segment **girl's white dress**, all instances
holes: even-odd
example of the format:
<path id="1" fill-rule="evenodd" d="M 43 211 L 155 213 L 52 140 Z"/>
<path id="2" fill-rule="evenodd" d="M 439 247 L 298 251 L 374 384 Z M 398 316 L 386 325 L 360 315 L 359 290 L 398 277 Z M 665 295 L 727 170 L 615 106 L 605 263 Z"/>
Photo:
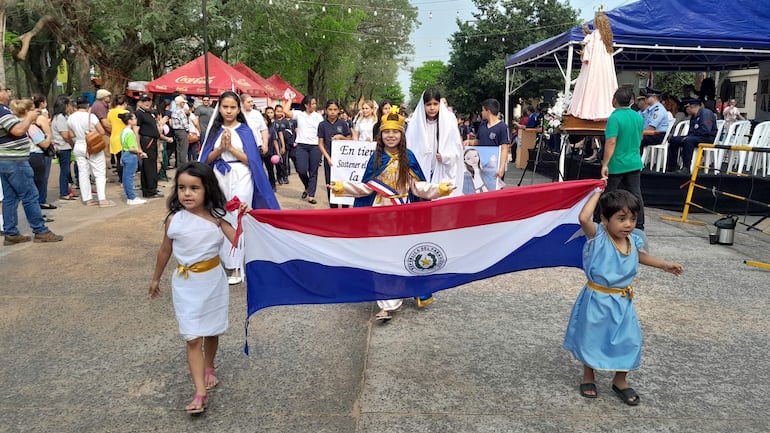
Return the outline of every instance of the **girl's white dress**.
<path id="1" fill-rule="evenodd" d="M 188 272 L 186 279 L 175 270 L 172 279 L 172 297 L 180 332 L 187 341 L 199 337 L 220 335 L 228 329 L 229 290 L 226 273 L 221 265 L 208 271 L 202 272 Z M 225 237 L 218 225 L 182 209 L 174 215 L 168 228 L 167 235 L 173 242 L 173 253 L 180 265 L 189 266 L 218 256 Z"/>
<path id="2" fill-rule="evenodd" d="M 254 185 L 252 181 L 252 174 L 249 165 L 241 162 L 230 151 L 223 151 L 220 158 L 230 165 L 231 170 L 224 174 L 215 168 L 214 172 L 227 201 L 237 196 L 241 202 L 251 204 L 254 192 Z M 242 268 L 243 252 L 238 248 L 231 253 L 231 244 L 226 238 L 221 245 L 220 255 L 224 266 L 228 269 Z M 235 130 L 235 128 L 231 128 L 231 145 L 239 150 L 244 151 L 244 145 L 239 134 Z M 227 213 L 224 219 L 230 223 L 233 227 L 237 227 L 237 220 L 238 210 Z M 214 145 L 215 150 L 221 145 L 221 133 Z"/>

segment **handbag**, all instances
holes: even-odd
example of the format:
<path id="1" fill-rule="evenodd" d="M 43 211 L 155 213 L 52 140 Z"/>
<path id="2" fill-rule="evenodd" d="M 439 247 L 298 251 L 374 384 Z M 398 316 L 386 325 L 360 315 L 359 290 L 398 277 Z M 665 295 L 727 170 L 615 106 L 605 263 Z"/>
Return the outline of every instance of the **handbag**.
<path id="1" fill-rule="evenodd" d="M 199 137 L 197 134 L 190 132 L 188 132 L 187 136 L 188 140 L 188 144 L 193 144 L 198 142 L 199 141 Z"/>
<path id="2" fill-rule="evenodd" d="M 103 151 L 106 146 L 105 141 L 101 134 L 98 131 L 91 129 L 90 118 L 91 113 L 89 109 L 88 114 L 88 125 L 87 132 L 85 138 L 86 143 L 87 147 L 87 153 L 90 155 L 97 154 Z"/>
<path id="3" fill-rule="evenodd" d="M 35 146 L 39 147 L 44 155 L 51 158 L 55 157 L 56 152 L 54 144 L 50 143 L 48 147 L 44 148 L 39 145 L 45 141 L 47 137 L 45 133 L 37 124 L 32 123 L 29 128 L 27 134 L 30 139 Z"/>

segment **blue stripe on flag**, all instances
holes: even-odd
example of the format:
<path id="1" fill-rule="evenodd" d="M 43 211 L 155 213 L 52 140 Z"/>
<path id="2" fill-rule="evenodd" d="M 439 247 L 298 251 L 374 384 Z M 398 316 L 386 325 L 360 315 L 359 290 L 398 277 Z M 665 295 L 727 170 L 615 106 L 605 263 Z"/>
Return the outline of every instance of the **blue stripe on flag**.
<path id="1" fill-rule="evenodd" d="M 280 263 L 259 260 L 246 263 L 248 317 L 262 308 L 281 305 L 342 303 L 371 301 L 383 299 L 409 298 L 450 288 L 496 275 L 528 269 L 563 266 L 582 267 L 582 251 L 586 237 L 580 236 L 570 240 L 581 227 L 577 224 L 564 224 L 555 228 L 545 236 L 533 238 L 492 266 L 479 272 L 468 274 L 440 274 L 424 276 L 404 276 L 379 273 L 359 268 L 326 266 L 318 263 L 296 260 Z M 491 245 L 497 249 L 505 246 Z"/>

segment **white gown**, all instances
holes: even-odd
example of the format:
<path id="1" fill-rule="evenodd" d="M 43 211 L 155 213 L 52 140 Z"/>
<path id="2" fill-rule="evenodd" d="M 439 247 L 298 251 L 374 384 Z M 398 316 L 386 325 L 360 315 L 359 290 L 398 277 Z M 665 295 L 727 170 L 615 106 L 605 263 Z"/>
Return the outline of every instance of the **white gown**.
<path id="1" fill-rule="evenodd" d="M 220 173 L 218 169 L 214 169 L 219 185 L 223 192 L 227 201 L 237 196 L 241 202 L 251 204 L 254 192 L 254 187 L 250 169 L 248 165 L 238 161 L 234 155 L 228 151 L 224 151 L 221 155 L 222 160 L 230 164 L 231 170 L 225 174 Z M 242 268 L 243 253 L 240 249 L 236 249 L 231 255 L 231 243 L 225 238 L 221 246 L 220 255 L 225 268 L 230 269 Z M 244 147 L 240 137 L 233 127 L 231 130 L 231 145 L 236 148 L 242 151 Z M 224 219 L 230 223 L 233 227 L 237 227 L 237 220 L 238 210 L 227 213 Z M 221 134 L 213 146 L 216 150 L 221 144 Z"/>
<path id="2" fill-rule="evenodd" d="M 464 151 L 460 134 L 457 125 L 457 120 L 454 114 L 450 112 L 444 103 L 440 103 L 438 119 L 438 124 L 429 122 L 426 117 L 423 99 L 421 96 L 420 101 L 413 114 L 409 123 L 405 134 L 408 148 L 413 152 L 428 182 L 436 183 L 449 182 L 458 187 L 450 195 L 450 197 L 462 195 L 465 169 L 463 158 Z M 435 153 L 441 153 L 442 161 L 438 162 Z M 436 128 L 438 128 L 438 137 L 436 137 Z"/>
<path id="3" fill-rule="evenodd" d="M 221 265 L 214 268 L 204 272 L 189 272 L 186 279 L 175 270 L 172 279 L 172 297 L 180 332 L 187 341 L 199 337 L 222 335 L 228 327 L 229 289 L 226 274 Z M 218 255 L 224 236 L 220 228 L 211 222 L 182 209 L 174 215 L 168 228 L 167 235 L 173 242 L 173 253 L 179 263 L 186 266 L 210 259 Z"/>

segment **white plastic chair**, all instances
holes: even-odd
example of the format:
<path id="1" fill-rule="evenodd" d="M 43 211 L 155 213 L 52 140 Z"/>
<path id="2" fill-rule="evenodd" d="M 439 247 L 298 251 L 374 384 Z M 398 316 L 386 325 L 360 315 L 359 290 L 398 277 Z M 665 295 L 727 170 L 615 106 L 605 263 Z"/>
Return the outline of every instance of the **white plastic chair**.
<path id="1" fill-rule="evenodd" d="M 770 121 L 766 121 L 758 124 L 755 128 L 754 133 L 750 142 L 749 145 L 753 147 L 761 147 L 770 149 Z M 756 176 L 758 170 L 761 164 L 763 170 L 763 176 L 768 177 L 768 153 L 760 152 L 752 152 L 753 157 L 751 164 L 753 168 L 753 174 Z"/>
<path id="2" fill-rule="evenodd" d="M 738 145 L 741 141 L 740 136 L 748 132 L 745 128 L 750 128 L 750 122 L 746 121 L 737 121 L 730 124 L 723 138 L 719 143 L 726 146 Z M 715 153 L 714 168 L 715 172 L 722 172 L 722 165 L 724 161 L 725 155 L 728 151 L 723 149 L 715 149 Z"/>
<path id="3" fill-rule="evenodd" d="M 651 152 L 650 156 L 651 162 L 650 169 L 665 173 L 667 164 L 669 143 L 671 137 L 679 136 L 683 136 L 687 134 L 689 130 L 689 121 L 685 120 L 676 124 L 672 131 L 671 129 L 660 145 L 648 146 Z"/>
<path id="4" fill-rule="evenodd" d="M 701 163 L 704 168 L 705 173 L 709 173 L 709 168 L 711 165 L 716 163 L 718 152 L 719 149 L 713 148 L 704 148 Z M 724 140 L 726 136 L 722 138 L 722 134 L 725 123 L 726 122 L 722 119 L 717 120 L 717 131 L 715 140 L 713 144 L 717 145 L 721 144 Z M 694 169 L 694 162 L 695 158 L 693 158 L 691 170 L 692 172 Z M 719 168 L 715 166 L 715 171 Z"/>
<path id="5" fill-rule="evenodd" d="M 653 148 L 657 148 L 667 142 L 672 131 L 674 127 L 674 122 L 670 121 L 661 144 L 645 146 L 642 152 L 642 161 L 645 166 L 649 166 L 652 171 L 654 165 L 655 165 L 652 159 L 653 152 Z M 658 171 L 660 171 L 660 167 L 658 167 Z"/>
<path id="6" fill-rule="evenodd" d="M 733 125 L 737 124 L 736 132 L 733 138 L 733 142 L 729 145 L 738 146 L 748 146 L 749 134 L 751 130 L 751 121 L 736 121 Z M 748 151 L 729 151 L 728 160 L 727 171 L 733 171 L 733 165 L 737 162 L 738 164 L 736 169 L 738 173 L 742 173 L 744 163 L 748 154 Z"/>

